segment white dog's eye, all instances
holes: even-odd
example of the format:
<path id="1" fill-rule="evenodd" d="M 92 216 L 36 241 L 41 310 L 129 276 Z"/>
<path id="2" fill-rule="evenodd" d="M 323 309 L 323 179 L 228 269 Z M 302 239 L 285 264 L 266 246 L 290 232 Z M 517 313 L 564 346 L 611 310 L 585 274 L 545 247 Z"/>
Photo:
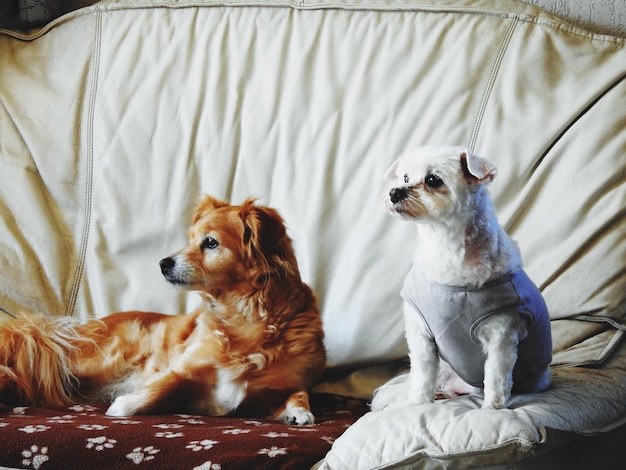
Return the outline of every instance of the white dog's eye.
<path id="1" fill-rule="evenodd" d="M 404 179 L 404 183 L 407 183 L 408 184 L 410 180 L 409 175 L 407 174 L 405 174 L 403 178 Z"/>
<path id="2" fill-rule="evenodd" d="M 443 184 L 443 180 L 438 176 L 434 174 L 428 174 L 425 179 L 425 184 L 429 187 L 434 189 L 437 188 L 441 187 Z"/>
<path id="3" fill-rule="evenodd" d="M 203 241 L 201 244 L 201 248 L 202 250 L 206 249 L 210 249 L 211 250 L 216 249 L 219 245 L 218 241 L 212 237 L 211 236 L 207 236 Z"/>

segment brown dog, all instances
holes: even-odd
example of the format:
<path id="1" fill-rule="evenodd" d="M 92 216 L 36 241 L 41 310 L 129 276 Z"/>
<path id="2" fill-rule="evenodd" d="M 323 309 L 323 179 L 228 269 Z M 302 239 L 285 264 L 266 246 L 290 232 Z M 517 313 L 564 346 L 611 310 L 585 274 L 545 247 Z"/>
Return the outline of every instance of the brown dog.
<path id="1" fill-rule="evenodd" d="M 301 280 L 294 252 L 282 219 L 276 211 L 247 200 L 240 206 L 234 206 L 206 196 L 195 210 L 187 247 L 160 262 L 162 273 L 168 282 L 183 289 L 199 291 L 206 304 L 192 314 L 170 315 L 142 312 L 123 312 L 76 326 L 68 318 L 52 319 L 42 316 L 23 316 L 0 327 L 0 403 L 7 405 L 57 405 L 89 400 L 113 401 L 106 414 L 113 416 L 175 412 L 189 412 L 214 415 L 266 416 L 292 424 L 307 424 L 315 422 L 308 401 L 307 389 L 320 377 L 325 365 L 322 325 L 314 294 Z"/>

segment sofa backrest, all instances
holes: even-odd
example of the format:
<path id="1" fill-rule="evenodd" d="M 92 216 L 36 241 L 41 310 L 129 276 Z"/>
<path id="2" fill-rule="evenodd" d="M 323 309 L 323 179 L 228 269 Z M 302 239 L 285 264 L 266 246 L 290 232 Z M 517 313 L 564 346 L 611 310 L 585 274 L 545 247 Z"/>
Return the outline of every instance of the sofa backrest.
<path id="1" fill-rule="evenodd" d="M 128 309 L 181 313 L 198 306 L 198 297 L 171 289 L 161 277 L 158 261 L 183 246 L 193 204 L 203 192 L 238 203 L 251 196 L 277 208 L 288 223 L 305 280 L 312 285 L 322 305 L 330 366 L 352 366 L 400 358 L 406 353 L 399 289 L 411 262 L 415 227 L 388 216 L 381 201 L 383 172 L 400 152 L 423 143 L 465 145 L 497 164 L 499 173 L 491 188 L 501 221 L 520 245 L 528 272 L 545 294 L 553 319 L 557 363 L 588 363 L 602 360 L 622 335 L 626 313 L 626 53 L 624 39 L 590 34 L 520 2 L 486 0 L 471 2 L 245 2 L 122 0 L 104 2 L 63 17 L 29 36 L 5 31 L 0 38 L 0 308 L 90 317 Z"/>

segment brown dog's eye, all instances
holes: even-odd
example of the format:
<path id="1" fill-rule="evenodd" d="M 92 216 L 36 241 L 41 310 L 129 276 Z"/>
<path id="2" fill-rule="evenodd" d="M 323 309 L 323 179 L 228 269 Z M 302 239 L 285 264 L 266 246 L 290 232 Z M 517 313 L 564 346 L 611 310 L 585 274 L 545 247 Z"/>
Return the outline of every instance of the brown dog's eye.
<path id="1" fill-rule="evenodd" d="M 429 187 L 433 189 L 439 188 L 443 185 L 443 181 L 441 178 L 434 174 L 428 174 L 425 179 L 425 184 Z"/>
<path id="2" fill-rule="evenodd" d="M 206 249 L 210 249 L 211 250 L 216 249 L 219 245 L 218 241 L 212 237 L 210 236 L 209 236 L 205 238 L 201 244 L 201 248 L 202 250 Z"/>
<path id="3" fill-rule="evenodd" d="M 407 174 L 405 174 L 403 180 L 404 178 L 404 183 L 407 183 L 408 184 L 410 180 L 409 175 Z"/>

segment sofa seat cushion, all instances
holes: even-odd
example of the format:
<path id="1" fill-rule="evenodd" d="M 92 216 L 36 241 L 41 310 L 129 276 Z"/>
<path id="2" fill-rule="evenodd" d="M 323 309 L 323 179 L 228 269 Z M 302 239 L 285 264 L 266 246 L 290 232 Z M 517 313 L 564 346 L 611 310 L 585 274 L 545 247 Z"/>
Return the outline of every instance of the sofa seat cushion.
<path id="1" fill-rule="evenodd" d="M 591 435 L 612 430 L 626 423 L 626 348 L 622 345 L 619 352 L 601 369 L 566 367 L 555 370 L 553 384 L 548 391 L 536 394 L 514 395 L 507 410 L 481 409 L 482 397 L 464 396 L 424 405 L 379 412 L 371 412 L 361 418 L 337 440 L 319 468 L 329 470 L 382 468 L 458 469 L 507 465 L 511 468 L 512 464 L 555 451 L 578 435 Z M 615 455 L 611 454 L 596 461 L 598 468 L 613 468 Z M 404 387 L 403 376 L 394 387 Z"/>

